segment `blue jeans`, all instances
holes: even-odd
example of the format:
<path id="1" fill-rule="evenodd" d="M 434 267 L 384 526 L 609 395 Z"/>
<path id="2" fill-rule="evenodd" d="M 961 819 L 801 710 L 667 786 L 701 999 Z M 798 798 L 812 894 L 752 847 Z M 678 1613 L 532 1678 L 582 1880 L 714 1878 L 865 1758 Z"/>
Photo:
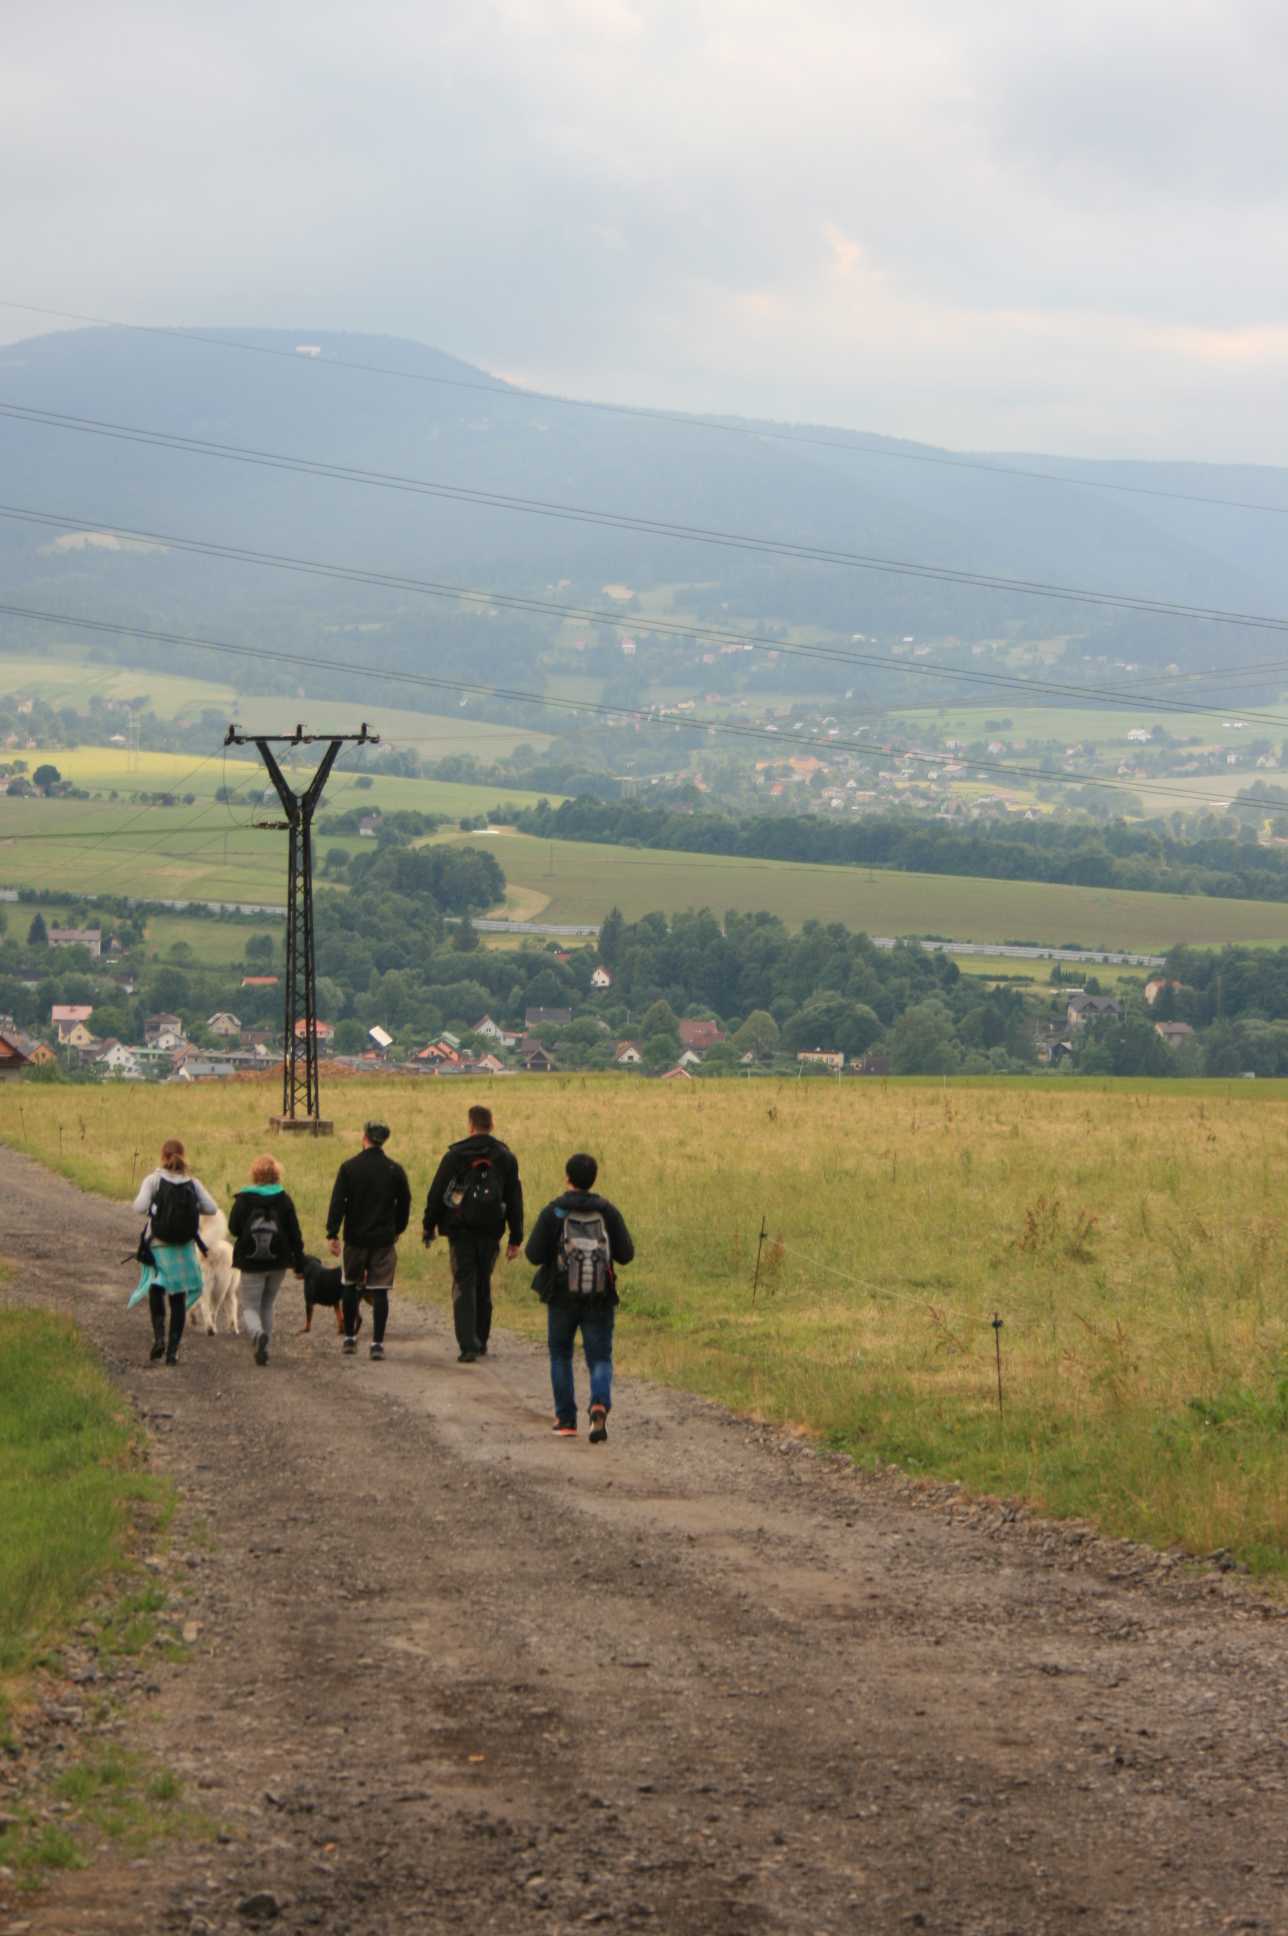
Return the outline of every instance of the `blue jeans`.
<path id="1" fill-rule="evenodd" d="M 600 1303 L 579 1310 L 568 1303 L 551 1302 L 548 1308 L 548 1338 L 554 1399 L 558 1421 L 563 1424 L 576 1425 L 577 1413 L 573 1367 L 573 1354 L 577 1330 L 581 1329 L 583 1346 L 590 1375 L 590 1405 L 611 1409 L 612 1352 L 614 1306 Z"/>

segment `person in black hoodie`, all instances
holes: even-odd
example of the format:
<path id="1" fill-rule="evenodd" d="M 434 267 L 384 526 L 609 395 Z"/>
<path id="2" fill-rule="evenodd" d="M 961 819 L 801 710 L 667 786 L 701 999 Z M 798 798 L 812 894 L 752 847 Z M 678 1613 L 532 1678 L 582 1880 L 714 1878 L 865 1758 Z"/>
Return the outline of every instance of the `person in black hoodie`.
<path id="1" fill-rule="evenodd" d="M 493 1113 L 484 1105 L 470 1106 L 468 1138 L 450 1146 L 442 1159 L 429 1190 L 423 1218 L 423 1242 L 429 1247 L 437 1233 L 448 1239 L 452 1275 L 454 1323 L 460 1363 L 471 1363 L 487 1353 L 492 1316 L 491 1276 L 499 1253 L 501 1237 L 508 1227 L 507 1262 L 519 1256 L 524 1226 L 523 1197 L 517 1159 L 493 1134 Z"/>
<path id="2" fill-rule="evenodd" d="M 572 1354 L 579 1327 L 590 1377 L 590 1442 L 599 1444 L 607 1438 L 607 1417 L 611 1402 L 614 1314 L 617 1303 L 616 1268 L 630 1263 L 634 1256 L 633 1242 L 618 1208 L 593 1190 L 598 1168 L 595 1157 L 579 1152 L 566 1161 L 566 1192 L 543 1209 L 528 1240 L 526 1256 L 538 1269 L 532 1286 L 548 1307 L 548 1342 L 556 1413 L 555 1434 L 562 1437 L 577 1436 L 577 1414 Z"/>
<path id="3" fill-rule="evenodd" d="M 343 1352 L 355 1354 L 359 1299 L 364 1291 L 371 1296 L 373 1324 L 370 1358 L 381 1361 L 396 1261 L 396 1241 L 406 1228 L 410 1217 L 410 1186 L 404 1169 L 385 1154 L 384 1145 L 390 1133 L 387 1125 L 372 1121 L 364 1126 L 362 1152 L 341 1164 L 334 1186 L 327 1218 L 327 1240 L 331 1254 L 342 1258 Z"/>
<path id="4" fill-rule="evenodd" d="M 304 1268 L 304 1246 L 295 1206 L 281 1185 L 282 1168 L 270 1154 L 257 1156 L 250 1168 L 250 1183 L 235 1197 L 228 1219 L 229 1234 L 234 1238 L 233 1264 L 241 1273 L 242 1313 L 257 1365 L 266 1365 L 273 1328 L 275 1300 L 289 1266 L 299 1278 Z"/>

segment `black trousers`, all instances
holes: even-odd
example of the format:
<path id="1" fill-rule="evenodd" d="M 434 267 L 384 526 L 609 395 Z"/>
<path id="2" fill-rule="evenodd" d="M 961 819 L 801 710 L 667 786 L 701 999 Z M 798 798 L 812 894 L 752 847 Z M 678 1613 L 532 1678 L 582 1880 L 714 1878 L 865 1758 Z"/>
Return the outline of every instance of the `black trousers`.
<path id="1" fill-rule="evenodd" d="M 465 1353 L 487 1345 L 492 1321 L 491 1277 L 499 1254 L 499 1238 L 472 1233 L 462 1233 L 449 1238 L 453 1293 L 453 1317 L 458 1348 Z"/>
<path id="2" fill-rule="evenodd" d="M 387 1290 L 375 1289 L 364 1292 L 362 1285 L 348 1285 L 343 1288 L 342 1299 L 345 1337 L 354 1337 L 358 1328 L 360 1299 L 365 1294 L 370 1296 L 372 1301 L 373 1342 L 378 1344 L 383 1342 L 389 1314 L 389 1294 Z"/>
<path id="3" fill-rule="evenodd" d="M 169 1304 L 169 1337 L 167 1356 L 175 1357 L 185 1327 L 187 1304 L 186 1295 L 168 1295 L 161 1286 L 154 1284 L 149 1287 L 148 1295 L 154 1338 L 158 1342 L 164 1342 L 166 1331 L 166 1305 Z"/>

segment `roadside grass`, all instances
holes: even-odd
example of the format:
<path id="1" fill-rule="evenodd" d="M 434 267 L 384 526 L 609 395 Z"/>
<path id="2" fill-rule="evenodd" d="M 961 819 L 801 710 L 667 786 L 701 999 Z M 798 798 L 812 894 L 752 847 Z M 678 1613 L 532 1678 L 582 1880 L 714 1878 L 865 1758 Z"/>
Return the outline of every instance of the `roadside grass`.
<path id="1" fill-rule="evenodd" d="M 158 1500 L 158 1484 L 141 1465 L 141 1437 L 122 1400 L 81 1344 L 72 1323 L 43 1312 L 0 1307 L 0 1675 L 22 1671 L 55 1639 L 104 1575 L 125 1565 L 133 1502 Z"/>
<path id="2" fill-rule="evenodd" d="M 36 1887 L 47 1870 L 84 1866 L 103 1839 L 133 1851 L 159 1835 L 201 1836 L 212 1832 L 203 1814 L 183 1806 L 177 1778 L 148 1755 L 100 1746 L 91 1727 L 108 1716 L 116 1661 L 154 1651 L 165 1659 L 188 1658 L 167 1608 L 171 1597 L 166 1585 L 133 1577 L 132 1547 L 144 1522 L 151 1542 L 162 1547 L 176 1505 L 172 1491 L 147 1471 L 142 1431 L 69 1322 L 44 1312 L 0 1306 L 0 1749 L 19 1755 L 25 1714 L 43 1689 L 63 1689 L 61 1649 L 73 1629 L 90 1641 L 102 1675 L 85 1693 L 90 1730 L 83 1751 L 52 1784 L 38 1775 L 17 1796 L 14 1821 L 0 1831 L 0 1862 L 24 1889 Z"/>
<path id="3" fill-rule="evenodd" d="M 620 1368 L 700 1392 L 871 1462 L 882 1460 L 1092 1521 L 1107 1531 L 1203 1555 L 1225 1548 L 1257 1574 L 1288 1576 L 1288 1227 L 1279 1205 L 1288 1084 L 1035 1079 L 651 1083 L 562 1075 L 464 1084 L 402 1078 L 329 1083 L 323 1105 L 336 1119 L 335 1138 L 278 1145 L 310 1248 L 320 1249 L 334 1166 L 357 1147 L 363 1118 L 378 1109 L 413 1180 L 413 1226 L 399 1256 L 399 1290 L 448 1308 L 446 1247 L 415 1241 L 426 1185 L 443 1147 L 463 1132 L 466 1102 L 488 1100 L 522 1165 L 530 1215 L 561 1187 L 565 1156 L 586 1147 L 601 1157 L 601 1187 L 621 1205 L 637 1242 L 638 1260 L 623 1276 L 617 1355 Z M 88 1187 L 122 1199 L 165 1134 L 182 1134 L 201 1178 L 227 1204 L 257 1151 L 274 1146 L 266 1122 L 279 1094 L 268 1081 L 176 1090 L 0 1091 L 0 1135 Z M 524 1263 L 497 1266 L 498 1322 L 535 1337 L 545 1324 Z M 993 1315 L 999 1315 L 1004 1407 L 999 1417 Z M 752 1297 L 761 1219 L 766 1233 Z"/>

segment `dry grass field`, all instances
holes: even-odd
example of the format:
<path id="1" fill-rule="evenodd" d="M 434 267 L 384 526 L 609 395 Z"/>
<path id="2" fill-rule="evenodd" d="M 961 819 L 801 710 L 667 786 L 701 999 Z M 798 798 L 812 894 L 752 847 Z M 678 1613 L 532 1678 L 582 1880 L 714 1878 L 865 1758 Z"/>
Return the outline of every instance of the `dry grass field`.
<path id="1" fill-rule="evenodd" d="M 1275 1083 L 1135 1084 L 1064 1081 L 649 1084 L 621 1078 L 551 1077 L 459 1086 L 436 1080 L 330 1081 L 324 1095 L 336 1138 L 280 1146 L 309 1243 L 319 1247 L 334 1164 L 356 1148 L 364 1115 L 386 1116 L 418 1201 L 399 1270 L 402 1293 L 444 1304 L 449 1296 L 445 1250 L 417 1242 L 419 1206 L 439 1153 L 461 1130 L 467 1102 L 487 1097 L 522 1164 L 531 1213 L 561 1186 L 563 1158 L 583 1146 L 600 1155 L 604 1189 L 624 1207 L 639 1253 L 625 1277 L 618 1355 L 622 1368 L 698 1390 L 854 1453 L 1032 1500 L 1056 1514 L 1084 1514 L 1108 1529 L 1201 1553 L 1226 1546 L 1258 1572 L 1288 1573 L 1288 1232 L 1280 1204 L 1288 1090 Z M 124 1199 L 168 1133 L 184 1135 L 199 1175 L 225 1203 L 269 1137 L 274 1088 L 266 1082 L 170 1089 L 11 1086 L 0 1089 L 0 1136 L 90 1189 Z M 531 1334 L 543 1322 L 523 1263 L 499 1268 L 499 1321 Z M 999 1414 L 993 1315 L 1000 1315 L 1005 1415 Z M 752 1285 L 762 1215 L 768 1230 L 755 1297 Z"/>

